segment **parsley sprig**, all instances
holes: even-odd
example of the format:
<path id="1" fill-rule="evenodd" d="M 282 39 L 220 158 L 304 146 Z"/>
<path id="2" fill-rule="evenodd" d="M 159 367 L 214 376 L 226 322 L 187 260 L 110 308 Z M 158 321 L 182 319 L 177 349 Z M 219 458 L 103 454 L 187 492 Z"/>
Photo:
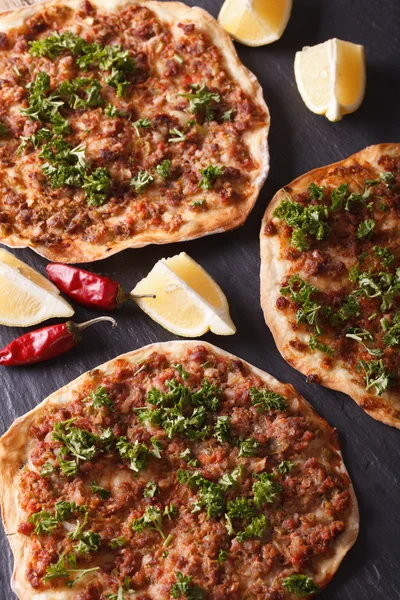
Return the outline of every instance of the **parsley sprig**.
<path id="1" fill-rule="evenodd" d="M 373 389 L 378 396 L 382 395 L 392 384 L 392 379 L 390 374 L 386 370 L 382 359 L 367 362 L 360 360 L 357 366 L 357 370 L 364 373 L 363 381 L 364 381 L 366 391 Z"/>
<path id="2" fill-rule="evenodd" d="M 253 386 L 250 390 L 250 395 L 251 401 L 253 406 L 257 407 L 266 411 L 274 410 L 281 411 L 285 411 L 288 407 L 287 403 L 281 395 L 276 392 L 267 389 L 259 390 Z"/>
<path id="3" fill-rule="evenodd" d="M 292 300 L 299 306 L 296 316 L 297 323 L 307 323 L 313 326 L 318 336 L 323 332 L 319 323 L 319 317 L 321 306 L 312 298 L 319 293 L 318 292 L 317 288 L 305 281 L 297 274 L 293 274 L 290 278 L 287 286 L 281 288 L 280 292 L 285 296 L 289 295 Z"/>
<path id="4" fill-rule="evenodd" d="M 210 121 L 214 119 L 215 115 L 215 104 L 219 104 L 221 100 L 220 94 L 212 92 L 204 83 L 200 88 L 198 84 L 191 84 L 192 92 L 180 94 L 180 96 L 189 100 L 189 105 L 188 110 L 193 114 L 198 114 L 203 115 L 205 121 Z"/>
<path id="5" fill-rule="evenodd" d="M 318 592 L 319 590 L 318 585 L 317 587 L 312 578 L 303 574 L 294 574 L 286 577 L 282 580 L 282 584 L 285 590 L 299 597 L 304 597 Z"/>
<path id="6" fill-rule="evenodd" d="M 173 599 L 184 597 L 188 600 L 203 600 L 204 596 L 204 592 L 197 584 L 193 583 L 193 578 L 190 576 L 185 576 L 180 572 L 176 572 L 176 583 L 171 586 L 170 590 L 170 594 Z"/>

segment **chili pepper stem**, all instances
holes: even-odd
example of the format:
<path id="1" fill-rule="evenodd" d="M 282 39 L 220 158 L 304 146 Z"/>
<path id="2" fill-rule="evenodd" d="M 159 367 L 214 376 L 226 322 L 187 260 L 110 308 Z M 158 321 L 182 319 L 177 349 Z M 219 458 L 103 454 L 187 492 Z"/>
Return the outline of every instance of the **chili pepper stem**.
<path id="1" fill-rule="evenodd" d="M 116 320 L 109 316 L 101 316 L 79 324 L 74 324 L 74 328 L 77 333 L 79 333 L 88 327 L 96 323 L 104 321 L 108 321 L 112 323 L 112 327 L 114 328 L 118 325 L 117 324 Z"/>

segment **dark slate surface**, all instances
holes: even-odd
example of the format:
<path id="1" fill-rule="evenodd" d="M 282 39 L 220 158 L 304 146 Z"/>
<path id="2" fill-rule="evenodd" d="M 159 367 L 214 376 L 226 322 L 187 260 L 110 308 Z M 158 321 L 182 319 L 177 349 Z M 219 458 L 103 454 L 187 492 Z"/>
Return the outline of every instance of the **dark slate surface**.
<path id="1" fill-rule="evenodd" d="M 361 528 L 359 538 L 326 591 L 319 596 L 325 600 L 394 600 L 400 597 L 400 546 L 399 491 L 400 433 L 364 414 L 348 396 L 305 383 L 305 378 L 288 366 L 278 353 L 271 335 L 264 322 L 259 302 L 259 249 L 258 236 L 261 218 L 267 204 L 278 188 L 310 169 L 339 160 L 370 144 L 399 141 L 399 108 L 400 0 L 295 0 L 292 16 L 282 40 L 268 47 L 252 49 L 237 45 L 242 61 L 260 78 L 272 116 L 270 140 L 271 172 L 256 207 L 244 227 L 237 231 L 178 245 L 131 250 L 93 265 L 97 271 L 115 278 L 129 289 L 148 272 L 157 260 L 184 250 L 203 265 L 222 286 L 230 302 L 232 316 L 238 328 L 236 336 L 225 338 L 208 334 L 204 339 L 240 356 L 282 380 L 292 383 L 328 422 L 339 430 L 345 460 L 354 484 L 360 506 Z M 112 332 L 106 323 L 88 331 L 84 342 L 76 350 L 53 362 L 28 368 L 0 370 L 2 409 L 0 413 L 1 432 L 5 431 L 15 418 L 25 413 L 49 394 L 91 368 L 122 353 L 149 343 L 175 339 L 132 305 L 118 313 L 118 329 Z M 368 80 L 366 98 L 359 111 L 335 125 L 309 112 L 304 105 L 295 86 L 293 71 L 294 52 L 303 46 L 318 43 L 334 36 L 366 45 Z M 9 586 L 12 560 L 5 537 L 1 531 L 0 558 L 0 600 L 14 598 Z M 47 262 L 29 250 L 15 252 L 19 257 L 43 272 Z M 25 331 L 21 329 L 1 327 L 0 332 L 1 347 Z M 222 0 L 198 0 L 187 3 L 201 5 L 216 16 Z M 91 318 L 96 314 L 77 306 L 75 318 L 79 321 Z"/>

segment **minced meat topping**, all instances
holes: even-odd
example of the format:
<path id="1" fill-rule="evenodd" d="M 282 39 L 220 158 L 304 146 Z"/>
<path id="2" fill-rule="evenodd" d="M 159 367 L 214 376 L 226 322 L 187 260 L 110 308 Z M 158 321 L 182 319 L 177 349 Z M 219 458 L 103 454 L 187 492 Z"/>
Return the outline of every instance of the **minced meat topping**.
<path id="1" fill-rule="evenodd" d="M 52 404 L 31 426 L 28 462 L 20 471 L 20 502 L 25 515 L 18 532 L 26 536 L 30 548 L 25 577 L 36 591 L 70 586 L 76 600 L 130 600 L 161 600 L 175 598 L 222 600 L 279 600 L 310 595 L 328 583 L 330 576 L 318 574 L 319 563 L 332 557 L 352 510 L 351 483 L 344 471 L 335 431 L 303 405 L 290 387 L 278 386 L 282 394 L 269 388 L 248 366 L 236 359 L 222 357 L 200 345 L 192 345 L 176 363 L 165 354 L 154 352 L 136 364 L 117 358 L 111 372 L 92 371 L 83 385 L 71 392 L 71 402 L 60 408 Z"/>

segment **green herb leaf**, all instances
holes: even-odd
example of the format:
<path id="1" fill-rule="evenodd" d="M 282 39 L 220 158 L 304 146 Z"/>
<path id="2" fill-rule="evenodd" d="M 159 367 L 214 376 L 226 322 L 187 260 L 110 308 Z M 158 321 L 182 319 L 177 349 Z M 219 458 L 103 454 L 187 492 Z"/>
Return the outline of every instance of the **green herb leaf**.
<path id="1" fill-rule="evenodd" d="M 104 111 L 105 115 L 111 118 L 120 117 L 128 117 L 129 113 L 125 111 L 121 110 L 120 110 L 114 105 L 110 103 L 105 107 Z"/>
<path id="2" fill-rule="evenodd" d="M 169 134 L 173 136 L 168 139 L 168 142 L 173 143 L 178 143 L 182 142 L 186 140 L 186 135 L 177 128 L 174 128 L 169 130 Z"/>
<path id="3" fill-rule="evenodd" d="M 227 514 L 229 518 L 234 519 L 247 520 L 251 520 L 256 514 L 255 508 L 252 500 L 246 497 L 237 497 L 236 499 L 228 501 L 227 506 Z"/>
<path id="4" fill-rule="evenodd" d="M 119 537 L 111 539 L 109 543 L 110 548 L 112 549 L 116 549 L 124 546 L 125 545 L 127 540 L 126 539 L 124 536 L 119 536 Z"/>
<path id="5" fill-rule="evenodd" d="M 134 444 L 129 443 L 126 437 L 122 436 L 117 439 L 116 447 L 122 459 L 126 459 L 130 461 L 130 467 L 133 471 L 138 472 L 142 470 L 146 467 L 148 454 L 148 450 L 147 446 L 137 441 L 136 439 Z"/>
<path id="6" fill-rule="evenodd" d="M 94 480 L 90 486 L 90 487 L 94 495 L 98 495 L 101 499 L 105 500 L 109 498 L 111 494 L 111 492 L 110 491 L 105 489 L 100 486 L 99 486 Z"/>
<path id="7" fill-rule="evenodd" d="M 217 93 L 211 92 L 209 88 L 204 84 L 200 88 L 196 85 L 192 85 L 192 93 L 188 93 L 180 94 L 180 96 L 189 99 L 189 111 L 193 114 L 204 114 L 205 120 L 208 121 L 212 120 L 214 116 L 214 111 L 213 106 L 220 103 L 221 99 L 220 95 Z"/>
<path id="8" fill-rule="evenodd" d="M 222 166 L 214 165 L 210 164 L 209 166 L 200 170 L 201 178 L 198 185 L 201 189 L 210 190 L 218 176 L 222 175 L 224 171 L 224 167 Z"/>
<path id="9" fill-rule="evenodd" d="M 256 440 L 252 438 L 250 438 L 240 442 L 240 447 L 238 457 L 249 457 L 256 456 L 260 447 L 260 443 Z"/>
<path id="10" fill-rule="evenodd" d="M 54 468 L 53 464 L 47 461 L 42 467 L 40 474 L 43 478 L 44 477 L 48 476 L 54 472 Z"/>
<path id="11" fill-rule="evenodd" d="M 185 370 L 181 364 L 172 364 L 171 366 L 178 371 L 178 372 L 183 379 L 186 380 L 190 377 L 190 374 Z"/>
<path id="12" fill-rule="evenodd" d="M 159 494 L 159 488 L 156 482 L 148 482 L 145 487 L 143 494 L 144 498 L 152 498 L 156 495 Z"/>
<path id="13" fill-rule="evenodd" d="M 166 537 L 162 528 L 162 515 L 159 507 L 149 506 L 146 510 L 144 514 L 139 518 L 134 520 L 132 524 L 132 529 L 137 532 L 142 532 L 145 528 L 157 531 L 165 541 Z"/>
<path id="14" fill-rule="evenodd" d="M 166 159 L 156 167 L 156 171 L 159 176 L 163 179 L 166 180 L 170 175 L 171 168 L 172 164 L 170 159 Z"/>
<path id="15" fill-rule="evenodd" d="M 217 560 L 219 564 L 224 564 L 222 563 L 226 562 L 228 556 L 228 552 L 226 550 L 220 549 L 218 555 Z"/>
<path id="16" fill-rule="evenodd" d="M 146 129 L 151 128 L 151 123 L 150 119 L 146 118 L 142 118 L 131 124 L 135 130 L 137 135 L 140 137 L 140 129 Z"/>
<path id="17" fill-rule="evenodd" d="M 348 187 L 348 183 L 344 183 L 333 189 L 331 193 L 331 210 L 335 212 L 341 209 L 343 205 L 346 198 L 348 197 L 349 193 Z"/>
<path id="18" fill-rule="evenodd" d="M 149 171 L 144 170 L 140 170 L 131 180 L 131 186 L 135 188 L 136 193 L 140 194 L 148 187 L 154 182 L 154 178 Z"/>
<path id="19" fill-rule="evenodd" d="M 70 81 L 65 79 L 58 87 L 57 90 L 60 96 L 64 98 L 71 108 L 76 109 L 86 109 L 99 106 L 105 103 L 101 93 L 102 87 L 100 82 L 98 80 L 90 78 L 77 78 Z M 85 97 L 81 97 L 83 93 Z"/>
<path id="20" fill-rule="evenodd" d="M 269 503 L 273 503 L 275 499 L 281 491 L 281 487 L 279 483 L 273 481 L 273 475 L 269 473 L 262 473 L 258 475 L 254 474 L 252 475 L 258 480 L 254 482 L 252 488 L 254 496 L 254 502 L 257 507 L 261 507 Z"/>
<path id="21" fill-rule="evenodd" d="M 294 465 L 294 463 L 290 461 L 286 460 L 283 460 L 277 467 L 277 469 L 280 474 L 288 474 L 293 467 Z"/>
<path id="22" fill-rule="evenodd" d="M 235 111 L 234 107 L 224 112 L 222 116 L 222 120 L 225 122 L 229 122 L 233 121 L 233 115 Z"/>
<path id="23" fill-rule="evenodd" d="M 393 253 L 389 251 L 389 249 L 384 247 L 376 246 L 374 246 L 373 249 L 375 256 L 377 256 L 381 262 L 383 266 L 388 267 L 393 263 L 395 257 Z"/>
<path id="24" fill-rule="evenodd" d="M 288 409 L 288 405 L 284 398 L 279 394 L 270 390 L 259 390 L 253 386 L 250 390 L 250 395 L 251 401 L 253 406 L 259 407 L 267 411 L 273 410 L 284 411 Z"/>
<path id="25" fill-rule="evenodd" d="M 177 598 L 186 597 L 187 600 L 203 600 L 204 596 L 204 592 L 198 585 L 193 583 L 193 578 L 190 576 L 185 576 L 180 572 L 176 572 L 175 577 L 176 575 L 177 582 L 171 587 L 170 592 L 171 597 L 175 599 Z"/>
<path id="26" fill-rule="evenodd" d="M 368 330 L 356 327 L 354 328 L 348 328 L 346 331 L 346 337 L 354 340 L 361 344 L 370 355 L 375 357 L 379 357 L 383 356 L 383 350 L 370 348 L 366 345 L 365 341 L 373 341 L 374 339 L 372 335 Z"/>
<path id="27" fill-rule="evenodd" d="M 296 315 L 297 324 L 303 323 L 307 323 L 314 326 L 315 330 L 319 336 L 322 332 L 319 323 L 319 313 L 321 306 L 311 299 L 312 296 L 317 294 L 318 290 L 312 285 L 302 279 L 298 274 L 294 274 L 290 278 L 287 286 L 281 288 L 281 292 L 284 296 L 289 295 L 294 302 L 300 305 Z"/>
<path id="28" fill-rule="evenodd" d="M 92 401 L 92 405 L 96 408 L 100 408 L 104 406 L 109 407 L 112 411 L 113 407 L 113 403 L 109 397 L 104 386 L 98 386 L 96 390 L 90 393 L 90 397 Z"/>
<path id="29" fill-rule="evenodd" d="M 9 131 L 6 125 L 0 120 L 0 138 L 5 138 L 9 136 Z"/>
<path id="30" fill-rule="evenodd" d="M 376 394 L 380 396 L 392 385 L 391 377 L 386 370 L 382 359 L 367 362 L 365 361 L 358 361 L 357 370 L 364 372 L 364 382 L 366 391 L 373 389 Z"/>
<path id="31" fill-rule="evenodd" d="M 326 238 L 330 231 L 330 227 L 327 222 L 329 215 L 329 210 L 326 206 L 320 205 L 310 205 L 306 206 L 288 199 L 283 199 L 280 204 L 273 212 L 273 216 L 284 221 L 288 226 L 293 228 L 292 239 L 292 245 L 299 250 L 303 251 L 309 248 L 308 237 L 309 236 L 317 240 L 322 240 Z"/>
<path id="32" fill-rule="evenodd" d="M 35 526 L 34 531 L 35 535 L 51 534 L 54 529 L 58 526 L 59 520 L 51 513 L 42 509 L 41 511 L 33 514 L 27 520 Z"/>
<path id="33" fill-rule="evenodd" d="M 359 224 L 357 231 L 357 238 L 360 239 L 370 237 L 375 227 L 375 221 L 372 219 L 367 219 L 365 220 Z"/>
<path id="34" fill-rule="evenodd" d="M 395 346 L 400 344 L 400 314 L 398 311 L 393 318 L 392 325 L 390 328 L 388 323 L 386 332 L 383 338 L 383 342 L 386 346 L 391 347 Z"/>
<path id="35" fill-rule="evenodd" d="M 243 472 L 243 467 L 240 463 L 231 473 L 226 473 L 220 478 L 219 483 L 223 488 L 228 489 L 235 487 L 240 480 L 242 476 Z"/>
<path id="36" fill-rule="evenodd" d="M 268 520 L 265 515 L 259 515 L 252 518 L 251 522 L 245 527 L 244 531 L 240 532 L 237 536 L 237 540 L 241 543 L 244 539 L 257 538 L 262 538 L 268 530 L 270 528 L 270 524 Z"/>
<path id="37" fill-rule="evenodd" d="M 313 181 L 308 187 L 308 191 L 310 195 L 310 198 L 313 200 L 319 201 L 324 199 L 324 188 L 317 186 Z"/>
<path id="38" fill-rule="evenodd" d="M 336 354 L 335 353 L 334 349 L 330 346 L 323 343 L 319 340 L 317 336 L 313 335 L 309 337 L 309 348 L 312 350 L 317 350 L 327 354 L 328 356 L 332 357 Z"/>
<path id="39" fill-rule="evenodd" d="M 282 580 L 282 584 L 285 590 L 299 597 L 303 597 L 312 594 L 316 593 L 320 590 L 315 584 L 312 578 L 303 574 L 294 574 L 286 577 Z"/>
<path id="40" fill-rule="evenodd" d="M 153 448 L 150 452 L 152 454 L 157 458 L 160 459 L 161 457 L 161 452 L 163 451 L 163 447 L 161 443 L 157 438 L 153 437 L 149 439 L 152 444 Z"/>

